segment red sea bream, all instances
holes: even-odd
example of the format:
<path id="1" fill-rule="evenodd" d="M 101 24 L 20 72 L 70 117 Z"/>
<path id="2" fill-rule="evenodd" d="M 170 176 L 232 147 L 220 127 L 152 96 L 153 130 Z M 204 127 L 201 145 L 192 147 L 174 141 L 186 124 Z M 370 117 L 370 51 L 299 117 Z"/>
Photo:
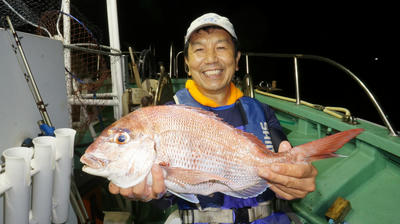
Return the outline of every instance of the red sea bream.
<path id="1" fill-rule="evenodd" d="M 275 153 L 267 150 L 264 144 L 253 135 L 234 128 L 217 118 L 215 114 L 196 108 L 179 105 L 170 105 L 168 106 L 154 106 L 141 108 L 123 117 L 105 129 L 97 139 L 88 148 L 80 161 L 85 164 L 83 170 L 89 174 L 106 177 L 118 186 L 124 188 L 133 186 L 144 180 L 149 173 L 153 164 L 160 164 L 165 172 L 165 184 L 169 191 L 190 201 L 197 202 L 197 198 L 192 194 L 199 194 L 208 195 L 215 192 L 221 192 L 235 197 L 246 198 L 255 196 L 266 190 L 268 186 L 267 182 L 257 175 L 257 167 L 264 166 L 274 162 L 285 163 L 301 163 L 335 156 L 334 152 L 340 148 L 347 142 L 361 133 L 364 129 L 352 129 L 332 135 L 295 147 L 287 153 Z"/>

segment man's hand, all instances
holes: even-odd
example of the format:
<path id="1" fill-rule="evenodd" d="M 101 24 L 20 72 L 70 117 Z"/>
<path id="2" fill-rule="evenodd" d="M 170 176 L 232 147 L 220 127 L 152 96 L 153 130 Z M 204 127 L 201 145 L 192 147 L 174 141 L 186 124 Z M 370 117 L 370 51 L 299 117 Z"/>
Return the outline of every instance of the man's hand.
<path id="1" fill-rule="evenodd" d="M 153 199 L 159 199 L 165 194 L 166 190 L 163 173 L 159 165 L 153 165 L 151 172 L 152 176 L 152 186 L 147 185 L 147 177 L 140 183 L 132 187 L 128 188 L 120 188 L 111 182 L 109 184 L 109 192 L 113 194 L 119 194 L 133 200 L 138 200 L 142 201 L 147 202 Z"/>
<path id="2" fill-rule="evenodd" d="M 267 180 L 270 186 L 270 189 L 274 191 L 277 195 L 277 196 L 287 200 L 291 200 L 299 198 L 303 198 L 309 193 L 315 191 L 315 179 L 318 173 L 315 167 L 311 163 L 297 164 L 275 163 L 269 166 L 259 167 L 258 172 L 259 176 Z M 279 147 L 279 152 L 284 152 L 290 150 L 292 147 L 288 141 L 282 141 Z"/>

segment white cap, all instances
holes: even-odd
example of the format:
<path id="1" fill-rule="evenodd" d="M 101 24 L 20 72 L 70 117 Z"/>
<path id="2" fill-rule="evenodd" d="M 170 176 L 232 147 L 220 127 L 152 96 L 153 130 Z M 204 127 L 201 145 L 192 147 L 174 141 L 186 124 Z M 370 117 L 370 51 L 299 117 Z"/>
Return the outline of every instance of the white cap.
<path id="1" fill-rule="evenodd" d="M 193 21 L 187 30 L 187 32 L 185 36 L 185 44 L 189 39 L 192 33 L 197 30 L 203 27 L 215 25 L 220 27 L 224 29 L 229 33 L 236 39 L 237 39 L 237 37 L 232 24 L 229 20 L 228 18 L 219 15 L 215 13 L 208 13 L 199 17 Z"/>

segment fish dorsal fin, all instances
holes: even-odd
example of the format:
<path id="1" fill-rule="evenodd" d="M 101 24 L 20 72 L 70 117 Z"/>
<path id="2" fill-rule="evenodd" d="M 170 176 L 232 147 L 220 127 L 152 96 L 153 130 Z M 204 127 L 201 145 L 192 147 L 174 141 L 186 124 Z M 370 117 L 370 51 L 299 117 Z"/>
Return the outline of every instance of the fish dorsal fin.
<path id="1" fill-rule="evenodd" d="M 179 104 L 177 105 L 169 105 L 167 106 L 176 107 L 185 108 L 185 109 L 193 111 L 207 116 L 211 118 L 221 122 L 231 127 L 235 130 L 237 131 L 237 133 L 243 136 L 244 136 L 250 140 L 260 149 L 264 152 L 269 151 L 266 147 L 264 143 L 253 134 L 235 128 L 226 122 L 221 118 L 217 116 L 214 112 L 205 110 L 201 108 L 190 106 Z"/>
<path id="2" fill-rule="evenodd" d="M 261 140 L 257 137 L 254 134 L 243 131 L 239 129 L 237 129 L 238 132 L 242 135 L 243 135 L 256 145 L 258 149 L 265 153 L 269 153 L 271 152 Z"/>
<path id="3" fill-rule="evenodd" d="M 167 172 L 167 179 L 174 180 L 174 179 L 179 180 L 180 183 L 185 184 L 189 184 L 193 185 L 198 184 L 209 181 L 219 181 L 224 182 L 229 181 L 225 178 L 211 173 L 209 173 L 197 170 L 187 169 L 176 167 L 169 167 L 165 168 Z"/>
<path id="4" fill-rule="evenodd" d="M 176 104 L 178 105 L 168 105 L 169 107 L 173 107 L 180 108 L 188 110 L 201 114 L 205 115 L 213 119 L 220 121 L 222 121 L 222 118 L 218 117 L 214 112 L 210 111 L 197 107 L 189 106 L 181 104 Z"/>

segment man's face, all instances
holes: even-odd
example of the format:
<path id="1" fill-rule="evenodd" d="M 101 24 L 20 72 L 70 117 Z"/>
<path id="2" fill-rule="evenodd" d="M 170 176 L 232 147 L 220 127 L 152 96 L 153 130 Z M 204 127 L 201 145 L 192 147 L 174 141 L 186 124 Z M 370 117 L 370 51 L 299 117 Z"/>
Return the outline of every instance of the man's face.
<path id="1" fill-rule="evenodd" d="M 212 28 L 206 31 L 202 30 L 195 32 L 191 35 L 188 51 L 188 55 L 185 61 L 189 69 L 189 74 L 196 83 L 201 92 L 211 94 L 216 94 L 225 91 L 229 88 L 229 84 L 234 74 L 238 69 L 238 63 L 240 56 L 240 51 L 235 58 L 235 51 L 234 44 L 229 34 L 224 29 Z"/>

